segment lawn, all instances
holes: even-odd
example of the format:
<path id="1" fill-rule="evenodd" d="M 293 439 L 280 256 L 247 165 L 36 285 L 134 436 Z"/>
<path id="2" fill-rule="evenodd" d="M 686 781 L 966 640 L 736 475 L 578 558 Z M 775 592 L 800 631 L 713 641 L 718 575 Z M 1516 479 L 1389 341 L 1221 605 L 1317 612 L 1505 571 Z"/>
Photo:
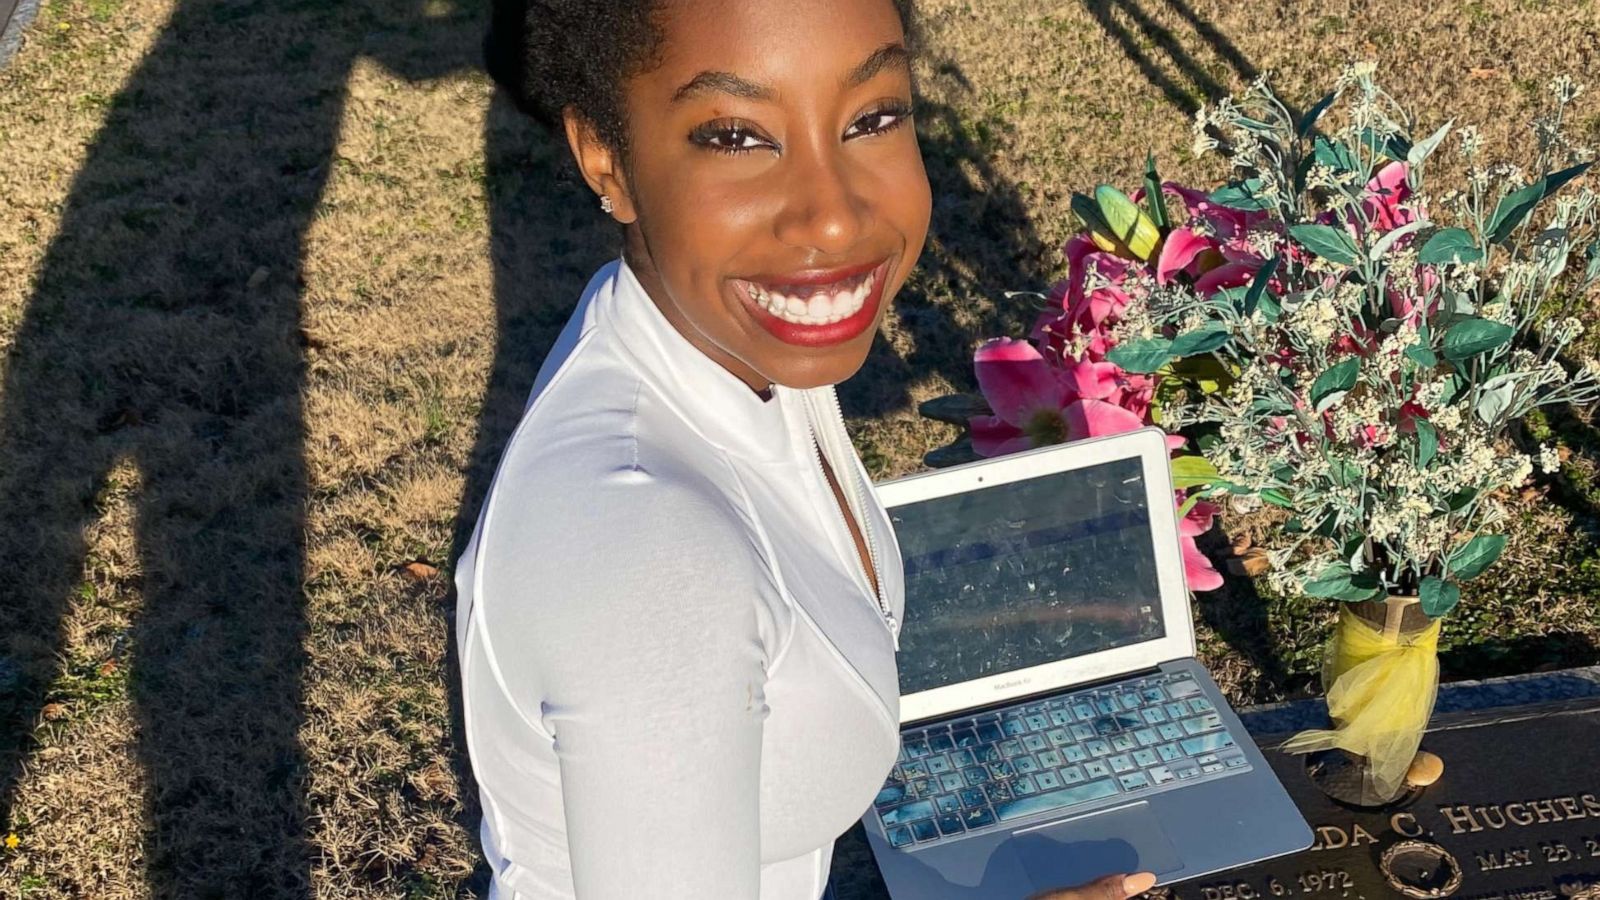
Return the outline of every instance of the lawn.
<path id="1" fill-rule="evenodd" d="M 475 68 L 484 5 L 425 0 L 50 0 L 0 81 L 0 556 L 0 840 L 0 897 L 454 897 L 483 886 L 475 849 L 476 810 L 457 733 L 449 659 L 450 567 L 540 360 L 590 273 L 615 253 L 615 234 L 564 168 L 562 151 L 517 115 Z M 1553 74 L 1600 83 L 1600 7 L 1592 0 L 1412 4 L 1389 0 L 1233 4 L 1216 0 L 923 0 L 927 31 L 918 124 L 936 195 L 934 235 L 862 375 L 841 389 L 857 444 L 876 477 L 909 473 L 954 430 L 917 416 L 918 401 L 971 386 L 970 350 L 985 336 L 1019 333 L 1027 314 L 1004 290 L 1043 289 L 1061 273 L 1069 194 L 1103 180 L 1135 186 L 1148 148 L 1171 178 L 1215 180 L 1215 162 L 1189 155 L 1188 113 L 1263 73 L 1302 107 L 1323 94 L 1347 59 L 1368 57 L 1429 130 L 1449 118 L 1479 124 L 1490 156 L 1529 153 L 1528 125 Z M 1442 661 L 1449 679 L 1600 662 L 1600 437 L 1584 414 L 1562 411 L 1532 429 L 1570 449 L 1563 472 L 1522 492 L 1512 549 L 1448 624 Z M 1238 703 L 1310 694 L 1331 611 L 1325 603 L 1275 598 L 1241 578 L 1197 602 L 1203 658 Z M 1600 86 L 1582 98 L 1575 137 L 1600 144 Z M 1209 543 L 1218 552 L 1257 523 L 1225 519 Z"/>

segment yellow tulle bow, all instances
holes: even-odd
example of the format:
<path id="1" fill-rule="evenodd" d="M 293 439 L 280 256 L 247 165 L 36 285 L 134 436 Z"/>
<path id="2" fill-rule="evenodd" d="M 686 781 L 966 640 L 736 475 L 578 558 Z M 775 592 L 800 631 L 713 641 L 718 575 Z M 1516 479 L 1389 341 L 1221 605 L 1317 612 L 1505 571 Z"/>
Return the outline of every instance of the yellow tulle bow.
<path id="1" fill-rule="evenodd" d="M 1302 753 L 1338 748 L 1367 759 L 1369 786 L 1381 797 L 1397 796 L 1433 710 L 1438 684 L 1437 645 L 1441 626 L 1437 619 L 1425 630 L 1390 641 L 1381 630 L 1359 618 L 1347 607 L 1341 610 L 1340 621 L 1328 650 L 1323 669 L 1323 683 L 1335 729 L 1301 731 L 1281 747 L 1285 752 Z"/>

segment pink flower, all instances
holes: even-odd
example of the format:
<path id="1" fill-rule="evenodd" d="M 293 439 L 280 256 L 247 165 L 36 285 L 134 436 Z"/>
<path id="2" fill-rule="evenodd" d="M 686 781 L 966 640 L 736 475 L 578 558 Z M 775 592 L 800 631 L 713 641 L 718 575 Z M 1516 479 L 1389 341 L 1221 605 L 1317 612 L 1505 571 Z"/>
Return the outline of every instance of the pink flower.
<path id="1" fill-rule="evenodd" d="M 1068 360 L 1061 369 L 1052 368 L 1031 343 L 1001 337 L 984 344 L 975 354 L 975 369 L 980 388 L 995 414 L 970 419 L 974 451 L 987 457 L 1079 439 L 1121 433 L 1142 427 L 1145 423 L 1140 415 L 1117 404 L 1081 394 L 1081 389 L 1125 399 L 1129 394 L 1118 386 L 1107 391 L 1108 364 Z M 1169 437 L 1169 442 L 1182 446 L 1183 438 Z"/>
<path id="2" fill-rule="evenodd" d="M 1219 510 L 1215 505 L 1199 500 L 1179 523 L 1179 537 L 1187 585 L 1191 591 L 1207 591 L 1219 589 L 1223 583 L 1222 577 L 1209 560 L 1198 548 L 1196 539 L 1211 529 L 1215 517 Z M 1187 497 L 1181 490 L 1177 495 L 1177 502 L 1181 505 Z"/>
<path id="3" fill-rule="evenodd" d="M 1414 221 L 1418 213 L 1402 204 L 1412 195 L 1408 182 L 1408 164 L 1396 161 L 1388 164 L 1378 171 L 1367 184 L 1362 201 L 1362 209 L 1367 219 L 1378 232 L 1391 230 Z"/>

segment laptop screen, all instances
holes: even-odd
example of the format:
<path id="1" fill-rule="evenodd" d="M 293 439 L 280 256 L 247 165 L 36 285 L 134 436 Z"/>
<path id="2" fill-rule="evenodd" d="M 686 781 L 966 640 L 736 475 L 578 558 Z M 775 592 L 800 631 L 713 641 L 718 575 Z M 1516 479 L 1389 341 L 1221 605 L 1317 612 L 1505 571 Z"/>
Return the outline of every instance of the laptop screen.
<path id="1" fill-rule="evenodd" d="M 901 505 L 889 509 L 905 566 L 906 606 L 898 659 L 901 693 L 905 695 L 1163 637 L 1165 633 L 1151 525 L 1140 458 L 1133 457 Z"/>

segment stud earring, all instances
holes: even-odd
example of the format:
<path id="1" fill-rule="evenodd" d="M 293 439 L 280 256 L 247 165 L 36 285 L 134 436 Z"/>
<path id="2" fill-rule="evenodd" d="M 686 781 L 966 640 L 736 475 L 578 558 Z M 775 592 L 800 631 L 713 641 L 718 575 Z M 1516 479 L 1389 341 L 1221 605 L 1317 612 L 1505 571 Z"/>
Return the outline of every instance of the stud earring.
<path id="1" fill-rule="evenodd" d="M 612 200 L 609 196 L 603 194 L 600 199 L 600 206 L 603 212 L 609 214 L 614 211 L 614 204 Z"/>

